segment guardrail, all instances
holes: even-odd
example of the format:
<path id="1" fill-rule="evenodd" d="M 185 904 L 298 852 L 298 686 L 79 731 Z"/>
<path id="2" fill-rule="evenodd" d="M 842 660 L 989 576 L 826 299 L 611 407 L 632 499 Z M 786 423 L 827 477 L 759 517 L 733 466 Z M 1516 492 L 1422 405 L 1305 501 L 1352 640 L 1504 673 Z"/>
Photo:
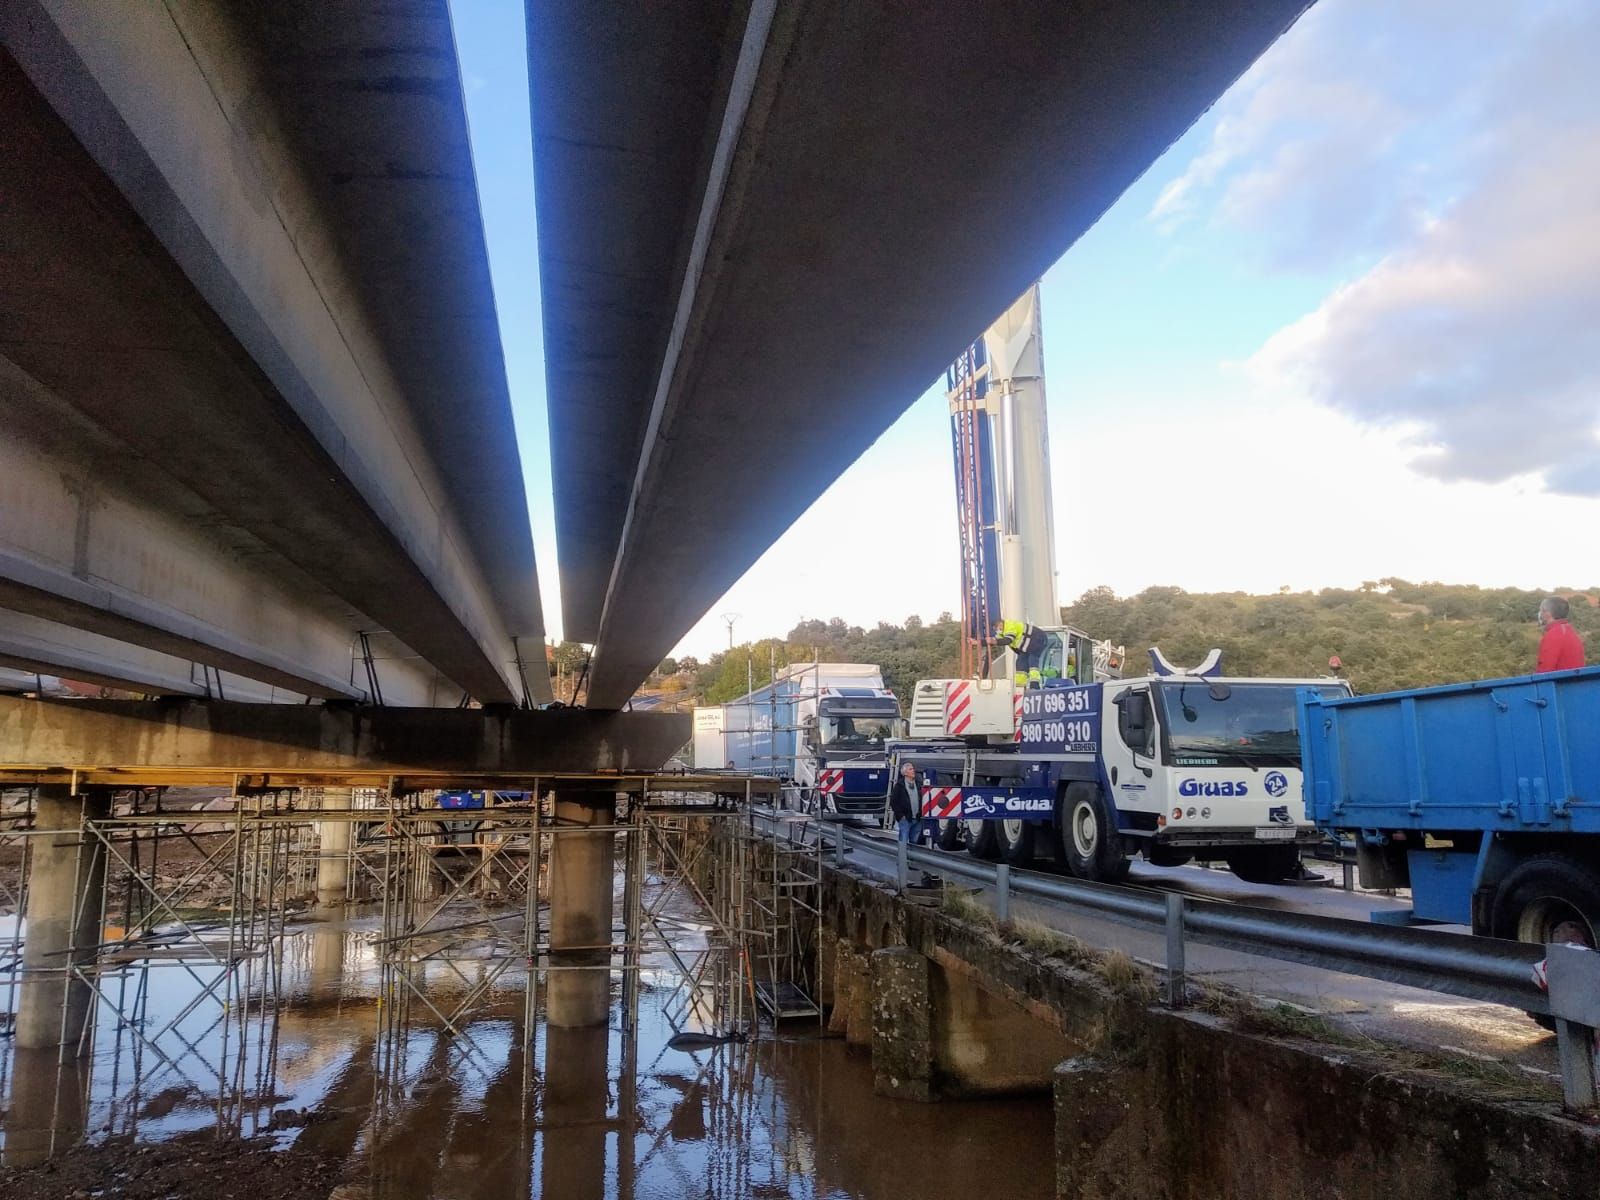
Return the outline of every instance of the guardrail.
<path id="1" fill-rule="evenodd" d="M 1166 934 L 1164 1004 L 1181 1007 L 1186 997 L 1185 950 L 1190 942 L 1518 1008 L 1555 1020 L 1565 1105 L 1572 1110 L 1600 1111 L 1600 954 L 1582 947 L 1540 945 L 1258 908 L 1136 888 L 1028 873 L 1014 878 L 1009 866 L 923 850 L 897 841 L 893 849 L 897 888 L 906 889 L 911 867 L 966 879 L 992 890 L 995 918 L 1009 920 L 1012 896 L 1023 896 Z M 882 854 L 891 853 L 884 841 L 841 826 L 813 826 L 841 867 L 851 847 Z"/>

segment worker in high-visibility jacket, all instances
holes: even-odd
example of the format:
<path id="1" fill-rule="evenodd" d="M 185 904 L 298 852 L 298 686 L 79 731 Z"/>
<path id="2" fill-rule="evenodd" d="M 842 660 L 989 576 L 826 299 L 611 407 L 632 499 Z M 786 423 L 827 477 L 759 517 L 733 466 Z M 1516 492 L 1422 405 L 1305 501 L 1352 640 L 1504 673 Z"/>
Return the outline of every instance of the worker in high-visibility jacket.
<path id="1" fill-rule="evenodd" d="M 1047 635 L 1036 626 L 1022 621 L 1006 620 L 999 623 L 994 640 L 998 644 L 1012 649 L 1016 657 L 1013 677 L 1015 685 L 1022 688 L 1038 688 L 1043 686 L 1044 675 L 1040 668 L 1040 660 L 1048 644 Z"/>

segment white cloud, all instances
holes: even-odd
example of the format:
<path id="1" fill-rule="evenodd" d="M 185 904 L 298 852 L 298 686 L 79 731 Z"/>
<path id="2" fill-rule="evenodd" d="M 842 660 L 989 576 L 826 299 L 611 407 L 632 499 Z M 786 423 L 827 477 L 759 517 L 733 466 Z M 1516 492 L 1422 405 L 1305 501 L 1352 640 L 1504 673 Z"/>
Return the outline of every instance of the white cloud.
<path id="1" fill-rule="evenodd" d="M 1421 29 L 1412 29 L 1418 72 L 1376 76 L 1386 95 L 1347 111 L 1332 105 L 1310 133 L 1290 115 L 1308 94 L 1328 89 L 1330 70 L 1370 78 L 1370 64 L 1329 53 L 1311 79 L 1286 87 L 1296 102 L 1260 106 L 1259 98 L 1285 77 L 1276 65 L 1244 102 L 1256 158 L 1213 180 L 1218 219 L 1272 228 L 1278 262 L 1310 261 L 1334 246 L 1366 245 L 1379 259 L 1327 296 L 1314 311 L 1276 333 L 1251 361 L 1253 372 L 1286 394 L 1308 397 L 1368 425 L 1407 432 L 1415 470 L 1439 479 L 1492 483 L 1527 476 L 1562 494 L 1600 495 L 1600 218 L 1600 94 L 1590 67 L 1600 47 L 1600 6 L 1548 3 L 1527 8 L 1534 29 L 1505 38 L 1504 9 L 1482 12 L 1445 32 L 1462 59 L 1442 58 L 1461 72 L 1455 92 L 1443 92 L 1428 78 L 1440 50 Z M 1361 40 L 1331 21 L 1334 46 Z M 1391 132 L 1375 137 L 1377 113 L 1391 123 Z M 1387 54 L 1401 53 L 1406 39 L 1391 37 Z M 1413 4 L 1398 9 L 1403 15 L 1438 6 Z"/>
<path id="2" fill-rule="evenodd" d="M 1600 310 L 1600 128 L 1584 139 L 1568 138 L 1539 155 L 1523 153 L 1409 245 L 1331 295 L 1312 313 L 1274 335 L 1252 361 L 1256 371 L 1372 425 L 1410 424 L 1434 452 L 1416 457 L 1417 468 L 1439 478 L 1493 482 L 1534 472 L 1556 491 L 1600 495 L 1600 341 L 1594 321 Z"/>
<path id="3" fill-rule="evenodd" d="M 1570 530 L 1600 520 L 1600 500 L 1552 501 L 1524 477 L 1496 485 L 1440 482 L 1411 470 L 1412 452 L 1389 432 L 1365 429 L 1337 412 L 1263 389 L 1182 418 L 1143 425 L 1129 434 L 1126 456 L 1095 456 L 1081 463 L 1070 482 L 1057 479 L 1058 496 L 1076 497 L 1089 519 L 1074 522 L 1075 538 L 1058 529 L 1062 600 L 1104 583 L 1125 594 L 1161 583 L 1188 589 L 1269 592 L 1285 585 L 1297 590 L 1350 585 L 1387 576 L 1499 585 L 1537 586 L 1586 576 L 1587 557 L 1575 557 Z M 1559 502 L 1564 520 L 1550 519 Z"/>

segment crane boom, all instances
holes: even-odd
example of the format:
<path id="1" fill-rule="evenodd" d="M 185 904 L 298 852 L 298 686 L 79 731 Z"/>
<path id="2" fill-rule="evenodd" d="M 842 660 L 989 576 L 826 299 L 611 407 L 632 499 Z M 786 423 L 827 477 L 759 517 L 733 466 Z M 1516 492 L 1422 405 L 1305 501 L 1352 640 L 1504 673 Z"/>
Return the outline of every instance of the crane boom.
<path id="1" fill-rule="evenodd" d="M 1045 626 L 1059 625 L 1054 558 L 1053 518 L 1038 287 L 1036 283 L 1001 315 L 948 369 L 947 382 L 956 473 L 962 568 L 963 622 L 962 669 L 968 676 L 993 675 L 1000 667 L 990 654 L 990 640 L 1001 618 Z"/>

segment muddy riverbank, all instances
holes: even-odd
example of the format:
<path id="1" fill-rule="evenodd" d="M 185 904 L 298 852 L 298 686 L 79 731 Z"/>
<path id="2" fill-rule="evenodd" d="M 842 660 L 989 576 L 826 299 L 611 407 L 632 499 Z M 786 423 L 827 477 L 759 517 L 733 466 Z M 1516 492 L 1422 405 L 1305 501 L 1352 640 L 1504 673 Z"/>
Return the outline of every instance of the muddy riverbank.
<path id="1" fill-rule="evenodd" d="M 204 1197 L 208 1200 L 325 1200 L 339 1184 L 343 1164 L 337 1157 L 293 1145 L 281 1147 L 271 1135 L 248 1140 L 220 1139 L 210 1132 L 187 1135 L 161 1143 L 145 1144 L 126 1139 L 74 1145 L 55 1158 L 31 1167 L 0 1167 L 0 1195 L 10 1200 L 162 1200 L 176 1196 Z"/>

